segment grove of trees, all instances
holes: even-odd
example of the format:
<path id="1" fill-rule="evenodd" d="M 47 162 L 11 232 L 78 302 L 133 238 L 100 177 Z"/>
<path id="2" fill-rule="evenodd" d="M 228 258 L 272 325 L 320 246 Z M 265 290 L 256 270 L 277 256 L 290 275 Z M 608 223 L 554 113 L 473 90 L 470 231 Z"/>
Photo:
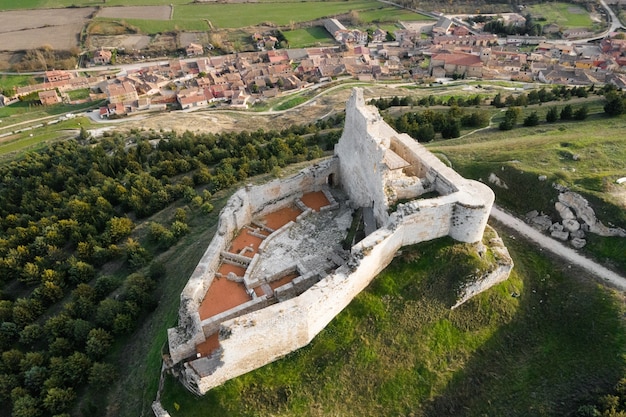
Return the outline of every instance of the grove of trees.
<path id="1" fill-rule="evenodd" d="M 461 128 L 479 128 L 489 126 L 490 116 L 486 110 L 477 110 L 469 111 L 454 105 L 446 111 L 435 111 L 430 109 L 420 112 L 412 112 L 406 113 L 397 118 L 390 118 L 386 121 L 397 131 L 408 134 L 412 137 L 420 142 L 428 142 L 433 140 L 438 132 L 442 139 L 449 139 L 459 137 Z"/>
<path id="2" fill-rule="evenodd" d="M 144 131 L 111 134 L 98 141 L 78 140 L 56 143 L 39 152 L 28 153 L 19 159 L 0 166 L 0 334 L 0 415 L 27 416 L 62 416 L 74 414 L 76 403 L 87 390 L 103 393 L 117 379 L 119 365 L 111 360 L 111 352 L 140 325 L 142 319 L 155 307 L 154 290 L 165 269 L 154 258 L 189 232 L 188 213 L 195 211 L 201 215 L 212 211 L 211 194 L 254 175 L 272 172 L 288 164 L 320 157 L 326 149 L 331 149 L 339 136 L 344 115 L 340 114 L 315 124 L 293 127 L 287 130 L 216 134 L 203 134 Z M 157 221 L 149 217 L 176 202 L 180 206 L 169 219 Z M 97 409 L 89 408 L 87 415 L 98 415 Z"/>

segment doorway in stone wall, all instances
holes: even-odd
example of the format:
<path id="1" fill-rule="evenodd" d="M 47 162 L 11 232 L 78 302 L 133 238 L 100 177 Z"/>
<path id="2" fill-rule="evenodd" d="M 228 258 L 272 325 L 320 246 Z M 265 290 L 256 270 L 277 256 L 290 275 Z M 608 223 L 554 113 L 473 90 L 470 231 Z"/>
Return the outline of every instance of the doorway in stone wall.
<path id="1" fill-rule="evenodd" d="M 327 178 L 327 183 L 329 187 L 334 187 L 335 183 L 334 185 L 335 181 L 334 174 L 331 173 Z"/>

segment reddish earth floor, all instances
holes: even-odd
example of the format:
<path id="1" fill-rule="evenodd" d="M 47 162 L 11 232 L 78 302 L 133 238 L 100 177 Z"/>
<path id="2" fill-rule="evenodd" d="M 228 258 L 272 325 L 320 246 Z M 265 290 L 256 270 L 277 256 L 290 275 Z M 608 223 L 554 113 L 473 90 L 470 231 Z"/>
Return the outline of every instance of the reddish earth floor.
<path id="1" fill-rule="evenodd" d="M 314 210 L 319 212 L 320 208 L 329 205 L 330 203 L 326 196 L 321 190 L 317 192 L 313 192 L 302 195 L 301 201 L 307 206 Z"/>
<path id="2" fill-rule="evenodd" d="M 290 282 L 294 279 L 300 275 L 298 273 L 294 273 L 292 274 L 286 275 L 286 276 L 278 280 L 269 283 L 270 289 L 274 290 Z M 255 288 L 254 287 L 255 294 L 259 297 L 265 294 L 262 287 L 260 286 Z"/>
<path id="3" fill-rule="evenodd" d="M 244 303 L 251 299 L 247 293 L 243 284 L 230 281 L 225 278 L 219 278 L 215 277 L 206 294 L 199 308 L 200 319 L 203 320 L 211 317 L 235 307 Z"/>
<path id="4" fill-rule="evenodd" d="M 266 226 L 272 229 L 276 230 L 286 224 L 290 221 L 295 221 L 298 215 L 302 213 L 300 210 L 294 207 L 286 207 L 275 212 L 269 214 L 264 218 L 264 222 Z"/>
<path id="5" fill-rule="evenodd" d="M 220 333 L 216 332 L 208 338 L 207 337 L 206 341 L 200 344 L 196 345 L 196 352 L 202 355 L 202 356 L 206 356 L 213 352 L 215 349 L 219 347 L 219 334 Z"/>
<path id="6" fill-rule="evenodd" d="M 257 297 L 260 297 L 264 295 L 265 294 L 261 286 L 259 286 L 253 289 Z"/>
<path id="7" fill-rule="evenodd" d="M 235 273 L 237 276 L 242 277 L 245 275 L 246 269 L 242 267 L 229 264 L 225 263 L 222 263 L 218 269 L 218 272 L 222 274 L 224 276 L 226 276 L 231 272 Z"/>
<path id="8" fill-rule="evenodd" d="M 232 253 L 239 254 L 241 250 L 247 247 L 251 247 L 254 251 L 246 251 L 243 255 L 251 258 L 257 253 L 259 245 L 264 240 L 250 234 L 248 229 L 244 228 L 237 236 L 232 242 L 230 249 L 228 251 Z"/>
<path id="9" fill-rule="evenodd" d="M 249 301 L 250 297 L 247 293 L 243 284 L 230 281 L 225 278 L 216 277 L 209 288 L 199 308 L 200 319 L 203 320 L 214 316 Z M 263 219 L 266 226 L 272 229 L 276 230 L 291 221 L 295 220 L 301 211 L 294 207 L 286 207 L 275 212 L 269 214 Z M 246 251 L 243 255 L 251 257 L 257 252 L 259 246 L 263 239 L 250 234 L 248 229 L 244 228 L 232 242 L 229 252 L 238 253 L 243 249 L 252 245 L 254 252 Z M 308 206 L 316 210 L 330 203 L 322 192 L 304 194 L 302 201 Z M 219 345 L 216 334 L 203 343 L 197 346 L 197 352 L 204 355 L 209 353 Z M 222 263 L 217 271 L 224 275 L 232 272 L 239 276 L 244 276 L 245 268 L 228 264 Z M 291 274 L 271 283 L 270 288 L 275 289 L 290 282 L 299 274 Z M 254 292 L 259 296 L 263 295 L 262 287 L 257 287 Z"/>
<path id="10" fill-rule="evenodd" d="M 269 284 L 272 289 L 273 290 L 292 281 L 294 279 L 300 275 L 298 273 L 294 273 L 292 274 L 286 275 L 286 276 L 278 280 L 274 281 Z"/>

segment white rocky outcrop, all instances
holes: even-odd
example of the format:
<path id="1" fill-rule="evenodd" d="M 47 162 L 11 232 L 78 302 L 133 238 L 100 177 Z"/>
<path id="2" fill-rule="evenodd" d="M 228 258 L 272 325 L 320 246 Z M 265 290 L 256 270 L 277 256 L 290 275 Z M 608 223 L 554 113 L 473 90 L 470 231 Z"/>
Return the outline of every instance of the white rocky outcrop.
<path id="1" fill-rule="evenodd" d="M 596 215 L 593 209 L 585 198 L 579 194 L 570 191 L 560 192 L 558 198 L 559 202 L 555 204 L 555 207 L 559 213 L 564 212 L 569 217 L 562 217 L 565 219 L 571 218 L 567 212 L 563 207 L 568 209 L 575 214 L 575 217 L 585 224 L 588 228 L 588 232 L 604 236 L 615 236 L 626 237 L 626 230 L 619 228 L 611 228 L 604 225 L 601 221 L 597 219 Z M 556 205 L 560 203 L 557 207 Z"/>
<path id="2" fill-rule="evenodd" d="M 487 226 L 496 237 L 490 239 L 487 246 L 493 255 L 495 260 L 493 269 L 477 277 L 460 289 L 457 298 L 457 303 L 451 308 L 455 309 L 476 295 L 508 279 L 511 271 L 514 265 L 509 253 L 501 238 L 497 234 L 494 230 Z"/>
<path id="3" fill-rule="evenodd" d="M 507 189 L 509 188 L 507 184 L 494 173 L 490 173 L 488 180 L 491 183 L 500 188 Z"/>

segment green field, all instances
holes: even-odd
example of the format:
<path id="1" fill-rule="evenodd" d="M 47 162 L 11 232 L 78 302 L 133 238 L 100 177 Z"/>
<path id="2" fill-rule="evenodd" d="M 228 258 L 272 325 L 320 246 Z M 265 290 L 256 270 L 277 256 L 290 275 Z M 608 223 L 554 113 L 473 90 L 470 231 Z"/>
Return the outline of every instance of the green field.
<path id="1" fill-rule="evenodd" d="M 577 5 L 568 3 L 542 3 L 529 6 L 528 7 L 527 11 L 531 13 L 534 18 L 543 17 L 546 19 L 545 24 L 555 23 L 564 28 L 570 28 L 591 27 L 593 24 L 588 12 L 583 8 Z"/>
<path id="2" fill-rule="evenodd" d="M 209 19 L 215 28 L 237 28 L 256 25 L 265 22 L 271 22 L 277 25 L 287 25 L 291 22 L 309 21 L 348 12 L 352 10 L 365 10 L 377 7 L 379 3 L 374 0 L 353 0 L 349 1 L 334 1 L 324 2 L 322 8 L 318 2 L 304 2 L 280 3 L 280 6 L 270 3 L 230 4 L 188 4 L 175 7 L 174 19 L 188 21 L 202 19 Z"/>
<path id="3" fill-rule="evenodd" d="M 81 125 L 85 126 L 89 124 L 89 120 L 85 118 L 78 118 L 24 132 L 10 138 L 0 138 L 0 162 L 9 159 L 14 159 L 15 157 L 28 151 L 39 149 L 52 142 L 65 139 L 76 138 L 76 131 Z"/>
<path id="4" fill-rule="evenodd" d="M 320 26 L 316 26 L 308 28 L 282 32 L 289 43 L 289 48 L 299 48 L 315 46 L 322 44 L 334 44 L 335 40 L 330 35 L 326 29 Z"/>
<path id="5" fill-rule="evenodd" d="M 269 23 L 280 26 L 284 26 L 300 22 L 309 21 L 344 13 L 354 10 L 360 11 L 369 19 L 377 19 L 384 16 L 393 16 L 393 10 L 397 11 L 398 16 L 405 16 L 402 10 L 390 8 L 383 9 L 382 13 L 375 9 L 380 4 L 374 0 L 351 0 L 349 1 L 338 1 L 324 2 L 324 7 L 320 7 L 318 2 L 292 2 L 268 3 L 230 4 L 195 4 L 189 3 L 175 6 L 173 20 L 153 20 L 125 19 L 125 22 L 139 29 L 144 34 L 154 34 L 177 30 L 207 31 L 210 27 L 208 22 L 216 29 L 226 29 L 239 28 Z M 118 19 L 98 18 L 97 21 L 114 21 Z M 409 16 L 414 16 L 416 21 L 421 15 L 410 13 Z"/>
<path id="6" fill-rule="evenodd" d="M 402 20 L 405 21 L 414 21 L 431 20 L 431 18 L 426 16 L 403 9 L 400 9 L 392 7 L 381 7 L 374 10 L 370 10 L 359 12 L 359 17 L 362 22 L 367 23 L 372 23 L 395 22 Z"/>
<path id="7" fill-rule="evenodd" d="M 0 92 L 8 90 L 8 94 L 12 95 L 12 91 L 15 87 L 19 87 L 28 85 L 37 82 L 33 76 L 27 75 L 2 75 L 0 78 Z"/>

